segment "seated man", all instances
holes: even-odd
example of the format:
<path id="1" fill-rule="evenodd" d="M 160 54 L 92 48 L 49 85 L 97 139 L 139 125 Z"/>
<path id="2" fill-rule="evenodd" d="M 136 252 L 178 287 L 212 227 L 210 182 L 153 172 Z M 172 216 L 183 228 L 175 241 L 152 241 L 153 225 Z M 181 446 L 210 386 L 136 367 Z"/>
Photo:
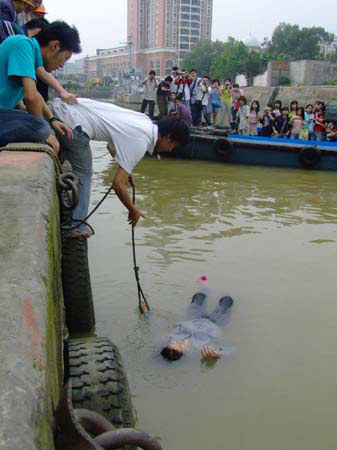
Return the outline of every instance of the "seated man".
<path id="1" fill-rule="evenodd" d="M 177 117 L 170 117 L 162 120 L 156 125 L 145 114 L 122 108 L 112 104 L 79 98 L 76 105 L 69 105 L 57 99 L 53 102 L 52 109 L 56 117 L 73 128 L 74 139 L 70 140 L 64 135 L 57 134 L 62 146 L 65 158 L 71 162 L 74 172 L 79 177 L 79 204 L 72 215 L 75 222 L 82 221 L 87 217 L 90 200 L 90 193 L 92 173 L 92 155 L 90 147 L 90 140 L 104 141 L 108 143 L 108 149 L 119 166 L 113 181 L 113 187 L 120 200 L 129 211 L 129 223 L 135 226 L 143 214 L 133 205 L 127 187 L 128 181 L 136 164 L 143 158 L 146 153 L 152 154 L 155 150 L 159 152 L 170 152 L 176 147 L 182 147 L 189 142 L 189 130 L 184 121 Z M 87 228 L 82 224 L 77 233 L 84 237 L 89 237 Z"/>
<path id="2" fill-rule="evenodd" d="M 169 336 L 167 345 L 162 349 L 161 354 L 163 358 L 169 361 L 178 361 L 182 356 L 188 352 L 194 352 L 201 353 L 201 356 L 206 359 L 218 358 L 227 354 L 228 351 L 221 349 L 217 351 L 212 347 L 219 337 L 220 331 L 219 326 L 230 309 L 233 304 L 233 299 L 228 296 L 221 298 L 218 305 L 212 314 L 209 315 L 205 314 L 204 308 L 207 297 L 204 293 L 198 293 L 193 296 L 191 307 L 191 312 L 193 313 L 194 319 L 180 324 L 175 328 Z"/>
<path id="3" fill-rule="evenodd" d="M 0 147 L 15 142 L 47 142 L 57 153 L 59 149 L 59 143 L 51 131 L 51 127 L 61 135 L 66 133 L 68 138 L 72 138 L 72 131 L 64 124 L 56 120 L 36 88 L 36 72 L 38 68 L 43 66 L 49 73 L 58 68 L 62 67 L 72 54 L 81 52 L 79 36 L 77 30 L 62 22 L 55 22 L 32 39 L 20 35 L 8 37 L 0 46 Z"/>

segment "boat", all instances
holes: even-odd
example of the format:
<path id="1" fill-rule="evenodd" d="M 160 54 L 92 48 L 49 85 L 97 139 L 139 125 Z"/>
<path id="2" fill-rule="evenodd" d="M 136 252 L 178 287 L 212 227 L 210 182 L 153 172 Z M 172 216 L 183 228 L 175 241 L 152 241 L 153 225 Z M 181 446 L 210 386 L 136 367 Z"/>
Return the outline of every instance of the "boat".
<path id="1" fill-rule="evenodd" d="M 330 170 L 337 170 L 337 142 L 320 142 L 316 141 L 294 140 L 275 138 L 269 138 L 232 134 L 223 130 L 210 130 L 204 131 L 197 129 L 191 129 L 191 141 L 186 147 L 174 150 L 170 155 L 171 157 L 237 164 L 270 166 L 279 167 L 289 167 L 301 169 Z"/>

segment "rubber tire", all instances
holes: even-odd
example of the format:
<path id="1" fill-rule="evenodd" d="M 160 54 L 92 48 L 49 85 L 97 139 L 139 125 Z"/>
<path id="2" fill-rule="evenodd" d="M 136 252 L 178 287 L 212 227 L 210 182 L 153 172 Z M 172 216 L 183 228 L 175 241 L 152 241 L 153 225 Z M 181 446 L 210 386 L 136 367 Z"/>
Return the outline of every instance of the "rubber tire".
<path id="1" fill-rule="evenodd" d="M 233 152 L 234 148 L 233 142 L 228 138 L 220 138 L 222 139 L 218 139 L 213 143 L 213 147 L 217 154 L 217 155 L 223 159 L 228 159 Z"/>
<path id="2" fill-rule="evenodd" d="M 303 147 L 300 151 L 299 157 L 302 164 L 305 168 L 311 169 L 317 166 L 321 160 L 322 154 L 321 150 L 316 147 L 312 146 L 308 147 Z"/>
<path id="3" fill-rule="evenodd" d="M 65 306 L 66 322 L 67 327 L 70 334 L 81 332 L 92 332 L 95 326 L 95 316 L 90 276 L 88 261 L 88 248 L 87 239 L 80 237 L 72 238 L 63 234 L 62 239 L 62 278 L 64 302 Z"/>
<path id="4" fill-rule="evenodd" d="M 87 339 L 78 339 L 70 340 L 68 344 L 69 354 L 69 372 L 72 383 L 72 399 L 74 409 L 79 408 L 89 409 L 104 416 L 108 420 L 117 428 L 126 428 L 135 426 L 135 422 L 130 392 L 126 374 L 124 370 L 121 356 L 117 347 L 107 338 L 89 338 Z"/>

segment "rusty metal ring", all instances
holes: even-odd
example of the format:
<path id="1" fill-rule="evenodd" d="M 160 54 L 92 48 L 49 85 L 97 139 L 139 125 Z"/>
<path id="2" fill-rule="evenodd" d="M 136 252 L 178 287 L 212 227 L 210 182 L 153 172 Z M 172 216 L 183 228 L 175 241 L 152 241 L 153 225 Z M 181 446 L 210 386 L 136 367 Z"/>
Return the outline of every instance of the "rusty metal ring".
<path id="1" fill-rule="evenodd" d="M 94 439 L 95 443 L 102 447 L 106 450 L 115 450 L 125 446 L 126 445 L 134 445 L 144 450 L 163 450 L 161 445 L 157 441 L 152 438 L 146 433 L 142 431 L 130 428 L 125 428 L 112 431 L 102 434 Z"/>
<path id="2" fill-rule="evenodd" d="M 68 188 L 62 190 L 60 197 L 62 208 L 68 211 L 70 210 L 74 210 L 77 206 L 79 202 L 79 194 L 77 184 L 75 183 L 70 179 L 66 179 L 64 183 L 67 187 Z M 68 193 L 68 191 L 71 191 L 71 197 Z"/>
<path id="3" fill-rule="evenodd" d="M 110 431 L 114 431 L 114 427 L 109 421 L 99 414 L 93 411 L 85 409 L 75 409 L 74 412 L 77 420 L 87 433 L 89 433 L 94 436 L 98 436 L 102 434 Z"/>

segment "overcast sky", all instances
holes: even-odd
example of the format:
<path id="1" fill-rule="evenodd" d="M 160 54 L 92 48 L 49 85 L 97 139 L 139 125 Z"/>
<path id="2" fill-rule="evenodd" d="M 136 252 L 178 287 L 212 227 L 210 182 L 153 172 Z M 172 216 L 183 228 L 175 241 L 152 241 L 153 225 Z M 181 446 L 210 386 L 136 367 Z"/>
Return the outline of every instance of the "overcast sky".
<path id="1" fill-rule="evenodd" d="M 213 39 L 219 39 L 224 40 L 229 36 L 244 40 L 253 34 L 260 42 L 266 36 L 270 37 L 274 28 L 282 21 L 303 26 L 321 26 L 332 32 L 337 33 L 337 15 L 336 0 L 283 0 L 271 2 L 264 0 L 237 0 L 233 1 L 221 0 L 214 0 L 213 35 Z M 95 54 L 96 48 L 104 48 L 118 46 L 126 40 L 127 0 L 44 0 L 45 5 L 48 12 L 47 18 L 51 20 L 62 19 L 77 26 L 81 36 L 83 51 L 82 56 Z"/>

